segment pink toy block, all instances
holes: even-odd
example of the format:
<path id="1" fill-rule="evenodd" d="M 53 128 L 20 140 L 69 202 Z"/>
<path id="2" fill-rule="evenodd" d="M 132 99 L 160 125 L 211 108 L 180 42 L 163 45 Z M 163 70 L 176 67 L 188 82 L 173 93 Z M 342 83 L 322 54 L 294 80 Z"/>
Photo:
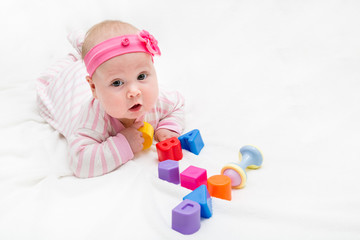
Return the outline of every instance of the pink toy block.
<path id="1" fill-rule="evenodd" d="M 188 168 L 183 171 L 180 175 L 181 186 L 187 188 L 191 190 L 195 190 L 197 188 L 202 185 L 206 185 L 207 187 L 207 173 L 205 169 L 200 168 L 193 166 L 189 166 Z"/>

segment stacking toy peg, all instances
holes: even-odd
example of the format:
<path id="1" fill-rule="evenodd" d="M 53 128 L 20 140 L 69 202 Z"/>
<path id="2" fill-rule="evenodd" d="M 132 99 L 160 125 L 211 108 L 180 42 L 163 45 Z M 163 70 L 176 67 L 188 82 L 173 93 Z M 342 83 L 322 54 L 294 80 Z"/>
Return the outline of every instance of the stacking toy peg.
<path id="1" fill-rule="evenodd" d="M 237 189 L 245 186 L 247 179 L 246 168 L 257 169 L 261 167 L 263 161 L 263 157 L 261 151 L 255 147 L 250 145 L 246 145 L 241 148 L 239 154 L 240 163 L 230 163 L 224 166 L 221 171 L 221 174 L 231 177 L 231 183 L 232 187 Z"/>
<path id="2" fill-rule="evenodd" d="M 144 125 L 138 129 L 141 133 L 142 132 L 144 140 L 143 146 L 143 150 L 147 149 L 147 148 L 151 147 L 153 140 L 154 130 L 151 124 L 144 122 Z"/>

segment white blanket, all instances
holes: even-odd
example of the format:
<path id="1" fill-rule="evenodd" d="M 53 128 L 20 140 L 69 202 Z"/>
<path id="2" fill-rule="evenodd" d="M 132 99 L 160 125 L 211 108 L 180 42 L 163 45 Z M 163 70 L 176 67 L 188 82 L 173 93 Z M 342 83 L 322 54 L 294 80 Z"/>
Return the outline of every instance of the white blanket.
<path id="1" fill-rule="evenodd" d="M 0 108 L 2 112 L 0 119 L 0 239 L 189 239 L 360 239 L 360 44 L 360 1 L 334 1 L 287 1 L 190 1 L 111 1 L 105 0 L 59 1 L 1 1 L 0 6 L 1 39 L 0 44 Z M 248 181 L 245 188 L 232 191 L 232 201 L 213 198 L 213 216 L 209 219 L 202 219 L 199 231 L 187 237 L 171 229 L 171 211 L 191 190 L 160 180 L 157 175 L 158 160 L 155 145 L 112 173 L 92 179 L 78 179 L 72 176 L 67 164 L 66 141 L 37 114 L 35 80 L 46 67 L 72 50 L 65 37 L 69 31 L 86 28 L 104 19 L 121 19 L 151 32 L 158 39 L 163 55 L 155 60 L 159 81 L 164 88 L 179 90 L 186 97 L 186 131 L 198 128 L 206 145 L 198 156 L 184 150 L 184 158 L 180 162 L 180 172 L 191 165 L 205 168 L 209 177 L 220 173 L 222 166 L 229 162 L 238 162 L 239 147 L 248 144 L 257 145 L 265 155 L 262 169 L 248 171 Z"/>

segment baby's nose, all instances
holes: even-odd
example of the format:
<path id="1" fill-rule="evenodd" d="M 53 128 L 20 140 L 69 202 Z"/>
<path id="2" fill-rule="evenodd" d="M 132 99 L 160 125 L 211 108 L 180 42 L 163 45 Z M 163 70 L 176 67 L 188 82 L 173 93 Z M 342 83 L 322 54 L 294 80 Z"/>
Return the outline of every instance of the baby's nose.
<path id="1" fill-rule="evenodd" d="M 142 93 L 141 92 L 139 89 L 135 88 L 134 89 L 130 89 L 127 94 L 128 99 L 129 98 L 133 98 L 138 96 Z"/>

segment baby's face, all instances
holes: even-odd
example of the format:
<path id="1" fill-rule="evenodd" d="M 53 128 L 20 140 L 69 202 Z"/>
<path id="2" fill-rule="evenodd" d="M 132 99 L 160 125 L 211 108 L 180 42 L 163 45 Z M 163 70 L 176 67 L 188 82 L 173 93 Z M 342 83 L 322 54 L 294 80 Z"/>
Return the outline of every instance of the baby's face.
<path id="1" fill-rule="evenodd" d="M 158 94 L 158 83 L 155 69 L 154 68 L 151 56 L 145 53 L 130 53 L 115 57 L 105 62 L 97 68 L 92 78 L 88 80 L 93 92 L 93 96 L 98 99 L 109 115 L 122 121 L 123 120 L 136 119 L 144 115 L 153 108 L 157 100 Z"/>

